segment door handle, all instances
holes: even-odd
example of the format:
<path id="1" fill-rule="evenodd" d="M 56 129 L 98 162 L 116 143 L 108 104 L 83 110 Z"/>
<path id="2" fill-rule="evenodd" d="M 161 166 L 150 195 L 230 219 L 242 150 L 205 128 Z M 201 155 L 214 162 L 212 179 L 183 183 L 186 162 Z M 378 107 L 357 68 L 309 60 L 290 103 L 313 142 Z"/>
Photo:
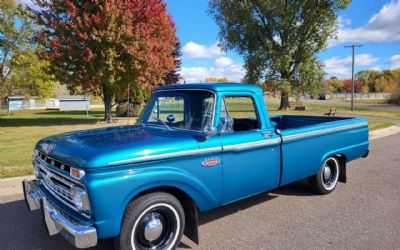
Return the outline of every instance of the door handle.
<path id="1" fill-rule="evenodd" d="M 271 131 L 266 131 L 262 132 L 262 134 L 264 138 L 268 138 L 273 136 L 273 132 Z"/>

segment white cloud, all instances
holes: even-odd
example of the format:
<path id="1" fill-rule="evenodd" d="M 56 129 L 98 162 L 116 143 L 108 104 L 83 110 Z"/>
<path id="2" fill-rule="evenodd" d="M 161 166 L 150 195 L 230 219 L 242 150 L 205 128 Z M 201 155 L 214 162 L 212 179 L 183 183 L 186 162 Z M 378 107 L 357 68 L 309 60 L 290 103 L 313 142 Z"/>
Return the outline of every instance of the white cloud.
<path id="1" fill-rule="evenodd" d="M 382 67 L 378 65 L 374 66 L 369 69 L 373 70 L 380 71 L 382 70 Z"/>
<path id="2" fill-rule="evenodd" d="M 389 64 L 391 64 L 393 69 L 400 69 L 400 54 L 396 54 L 398 55 L 393 55 L 388 61 Z"/>
<path id="3" fill-rule="evenodd" d="M 214 58 L 223 55 L 221 48 L 218 46 L 218 42 L 215 43 L 209 46 L 198 44 L 192 41 L 190 41 L 183 46 L 182 49 L 183 58 L 185 59 L 194 58 Z"/>
<path id="4" fill-rule="evenodd" d="M 339 28 L 337 36 L 338 40 L 330 40 L 329 43 L 330 47 L 340 44 L 344 43 L 355 42 L 373 42 L 396 41 L 400 40 L 400 27 L 399 23 L 400 17 L 400 0 L 396 0 L 384 5 L 378 13 L 372 16 L 367 24 L 363 26 L 353 29 L 345 27 L 351 23 L 342 17 L 339 17 L 338 22 Z"/>
<path id="5" fill-rule="evenodd" d="M 233 64 L 233 60 L 231 58 L 227 57 L 220 57 L 216 59 L 215 58 L 215 63 L 216 67 L 223 67 L 228 66 L 232 64 Z"/>
<path id="6" fill-rule="evenodd" d="M 329 77 L 330 76 L 335 76 L 343 78 L 344 77 L 349 77 L 351 73 L 351 68 L 352 58 L 353 57 L 349 56 L 344 58 L 333 57 L 324 61 L 325 66 L 325 70 Z M 360 54 L 355 56 L 355 65 L 360 66 L 365 66 L 370 65 L 376 62 L 379 58 L 374 56 L 370 54 Z"/>
<path id="7" fill-rule="evenodd" d="M 215 60 L 215 65 L 211 67 L 199 66 L 201 67 L 182 67 L 180 73 L 183 78 L 187 83 L 191 83 L 204 81 L 205 78 L 209 77 L 213 77 L 217 78 L 226 77 L 230 80 L 234 82 L 238 82 L 244 77 L 245 71 L 241 64 L 235 64 L 231 58 L 227 57 L 220 57 Z"/>
<path id="8" fill-rule="evenodd" d="M 341 16 L 339 16 L 337 21 L 338 23 L 338 25 L 340 29 L 345 28 L 345 27 L 350 25 L 351 24 L 351 20 L 343 17 Z"/>

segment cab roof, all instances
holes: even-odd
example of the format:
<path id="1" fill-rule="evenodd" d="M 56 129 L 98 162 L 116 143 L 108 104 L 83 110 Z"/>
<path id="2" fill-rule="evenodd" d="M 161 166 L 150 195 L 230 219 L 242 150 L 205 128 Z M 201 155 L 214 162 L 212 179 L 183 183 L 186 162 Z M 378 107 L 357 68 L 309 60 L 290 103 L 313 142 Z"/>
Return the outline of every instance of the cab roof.
<path id="1" fill-rule="evenodd" d="M 165 85 L 157 88 L 152 91 L 167 90 L 177 90 L 198 89 L 202 89 L 209 90 L 217 92 L 236 92 L 234 91 L 243 92 L 258 92 L 262 93 L 262 89 L 257 85 L 246 84 L 238 83 L 192 83 L 188 84 L 183 84 Z"/>

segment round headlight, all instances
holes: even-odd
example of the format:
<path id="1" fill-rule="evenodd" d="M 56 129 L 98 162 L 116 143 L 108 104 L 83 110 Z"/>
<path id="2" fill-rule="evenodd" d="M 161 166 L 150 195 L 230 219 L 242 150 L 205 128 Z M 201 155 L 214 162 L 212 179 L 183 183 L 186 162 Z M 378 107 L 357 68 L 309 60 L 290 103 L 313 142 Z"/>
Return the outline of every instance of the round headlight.
<path id="1" fill-rule="evenodd" d="M 87 200 L 86 192 L 80 188 L 74 186 L 74 187 L 71 188 L 72 200 L 74 205 L 77 209 L 81 211 L 83 210 L 87 210 L 88 207 Z"/>

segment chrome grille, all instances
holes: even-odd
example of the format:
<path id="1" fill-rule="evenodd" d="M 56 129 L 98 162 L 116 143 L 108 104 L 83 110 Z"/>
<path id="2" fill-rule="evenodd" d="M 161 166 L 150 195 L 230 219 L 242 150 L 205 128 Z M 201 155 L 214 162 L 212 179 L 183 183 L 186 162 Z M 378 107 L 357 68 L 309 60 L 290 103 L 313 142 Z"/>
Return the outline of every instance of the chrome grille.
<path id="1" fill-rule="evenodd" d="M 41 153 L 35 160 L 34 164 L 37 164 L 40 170 L 40 178 L 41 182 L 46 189 L 57 199 L 69 207 L 83 215 L 90 218 L 90 211 L 82 212 L 77 210 L 73 203 L 72 191 L 72 187 L 78 187 L 85 190 L 84 186 L 76 181 L 48 167 L 48 165 L 54 165 L 46 162 L 50 159 L 44 155 L 43 159 Z M 49 160 L 51 163 L 55 162 L 54 158 Z"/>

